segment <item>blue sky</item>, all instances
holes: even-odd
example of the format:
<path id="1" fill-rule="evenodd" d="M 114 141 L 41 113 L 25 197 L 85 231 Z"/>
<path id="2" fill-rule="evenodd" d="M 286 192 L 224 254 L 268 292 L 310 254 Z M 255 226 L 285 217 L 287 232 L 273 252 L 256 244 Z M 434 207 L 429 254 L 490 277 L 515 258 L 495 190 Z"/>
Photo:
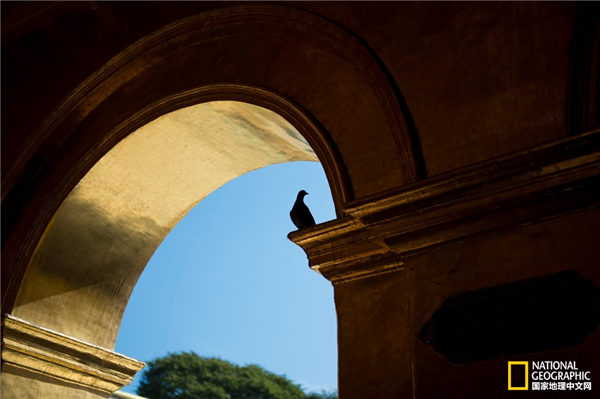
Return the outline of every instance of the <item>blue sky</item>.
<path id="1" fill-rule="evenodd" d="M 188 213 L 163 241 L 144 270 L 134 290 L 124 315 L 115 350 L 137 359 L 147 361 L 171 352 L 192 350 L 203 356 L 215 356 L 241 365 L 255 363 L 276 374 L 285 375 L 308 391 L 334 390 L 337 386 L 337 346 L 335 311 L 332 286 L 327 280 L 309 268 L 306 256 L 302 249 L 287 239 L 287 233 L 295 229 L 288 215 L 299 190 L 304 188 L 309 194 L 305 199 L 318 224 L 335 218 L 333 201 L 321 164 L 316 162 L 293 162 L 266 167 L 236 178 L 213 192 Z M 139 380 L 140 372 L 132 384 L 122 390 L 134 393 Z"/>

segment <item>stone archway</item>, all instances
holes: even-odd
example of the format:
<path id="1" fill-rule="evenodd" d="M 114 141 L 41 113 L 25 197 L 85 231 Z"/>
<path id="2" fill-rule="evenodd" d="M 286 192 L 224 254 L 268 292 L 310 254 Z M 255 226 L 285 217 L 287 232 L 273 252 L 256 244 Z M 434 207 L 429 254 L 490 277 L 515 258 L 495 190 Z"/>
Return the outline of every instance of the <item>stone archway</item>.
<path id="1" fill-rule="evenodd" d="M 370 49 L 344 29 L 310 13 L 282 6 L 237 6 L 213 11 L 177 22 L 135 43 L 81 84 L 48 116 L 2 182 L 9 189 L 2 204 L 17 210 L 20 226 L 7 238 L 3 253 L 4 271 L 3 309 L 10 314 L 5 323 L 5 334 L 9 337 L 3 353 L 6 391 L 27 381 L 35 391 L 58 397 L 76 386 L 81 397 L 106 393 L 127 382 L 141 365 L 111 352 L 121 318 L 130 293 L 148 258 L 167 232 L 205 194 L 235 176 L 265 164 L 298 159 L 320 159 L 329 180 L 338 216 L 343 217 L 346 205 L 358 199 L 417 180 L 422 169 L 414 152 L 416 141 L 405 120 L 398 91 L 394 89 Z M 229 172 L 217 177 L 214 171 L 224 166 L 215 164 L 202 173 L 215 175 L 213 182 L 187 196 L 181 193 L 190 183 L 163 180 L 163 190 L 151 191 L 137 180 L 138 173 L 123 173 L 111 153 L 136 138 L 134 131 L 161 121 L 161 115 L 189 111 L 212 101 L 236 101 L 254 105 L 238 105 L 232 120 L 244 121 L 233 130 L 249 125 L 247 120 L 268 119 L 266 130 L 274 129 L 280 132 L 267 135 L 272 148 L 260 159 L 232 160 Z M 153 146 L 131 145 L 132 151 L 121 159 L 169 157 L 164 135 L 154 135 Z M 34 354 L 40 335 L 48 336 L 43 355 Z M 106 180 L 107 175 L 126 181 L 119 189 Z M 66 382 L 67 388 L 44 380 L 49 377 Z M 185 197 L 174 206 L 164 199 Z M 65 355 L 74 361 L 69 366 L 62 365 Z M 32 166 L 44 171 L 28 175 Z M 163 202 L 159 207 L 150 199 L 154 196 Z M 153 181 L 149 171 L 141 180 Z M 174 175 L 185 176 L 181 169 Z"/>
<path id="2" fill-rule="evenodd" d="M 30 261 L 11 315 L 6 319 L 5 335 L 3 392 L 23 392 L 24 377 L 33 390 L 49 397 L 65 395 L 80 397 L 110 391 L 130 380 L 141 364 L 112 353 L 123 313 L 135 284 L 149 259 L 163 239 L 181 218 L 204 197 L 228 181 L 251 170 L 277 163 L 303 160 L 318 161 L 316 154 L 295 127 L 273 111 L 246 103 L 234 101 L 213 101 L 182 108 L 162 116 L 143 126 L 117 144 L 95 164 L 61 204 L 44 233 Z M 77 385 L 78 393 L 54 383 L 43 383 L 48 376 Z M 41 334 L 48 342 L 40 355 L 38 342 Z M 107 378 L 116 371 L 123 373 L 117 378 Z"/>
<path id="3" fill-rule="evenodd" d="M 137 130 L 116 145 L 93 167 L 64 200 L 45 232 L 30 262 L 12 314 L 21 318 L 105 348 L 113 348 L 122 315 L 132 290 L 147 262 L 162 240 L 187 212 L 206 196 L 227 182 L 249 171 L 277 163 L 305 160 L 316 161 L 317 155 L 294 127 L 274 112 L 245 103 L 229 101 L 216 101 L 183 108 L 160 117 Z"/>
<path id="4" fill-rule="evenodd" d="M 599 281 L 597 239 L 600 130 L 594 128 L 598 113 L 593 101 L 597 42 L 597 13 L 575 18 L 575 5 L 506 4 L 494 8 L 461 4 L 438 7 L 416 4 L 328 6 L 314 3 L 282 5 L 243 4 L 231 7 L 216 2 L 206 8 L 163 6 L 171 14 L 144 7 L 154 22 L 137 26 L 125 39 L 104 47 L 102 31 L 116 21 L 122 32 L 139 19 L 136 14 L 115 18 L 124 8 L 86 6 L 86 16 L 103 23 L 85 30 L 78 24 L 65 35 L 50 25 L 61 18 L 81 22 L 69 4 L 51 11 L 58 17 L 49 22 L 43 13 L 31 18 L 32 26 L 16 26 L 11 43 L 16 59 L 8 64 L 17 78 L 10 92 L 16 99 L 10 110 L 8 157 L 3 158 L 2 201 L 2 306 L 4 318 L 3 385 L 11 378 L 21 386 L 45 385 L 44 398 L 66 386 L 74 392 L 109 392 L 123 383 L 140 364 L 103 348 L 35 325 L 37 315 L 28 321 L 11 316 L 28 265 L 44 233 L 65 198 L 98 160 L 129 134 L 166 113 L 207 101 L 240 101 L 271 109 L 288 120 L 311 145 L 328 175 L 339 218 L 288 236 L 306 251 L 310 265 L 333 283 L 338 321 L 339 393 L 342 398 L 435 397 L 442 387 L 448 397 L 475 398 L 507 395 L 505 381 L 496 370 L 507 368 L 504 357 L 457 367 L 434 348 L 453 339 L 437 335 L 448 326 L 428 327 L 449 298 L 478 298 L 462 294 L 573 270 L 597 286 Z M 600 340 L 596 330 L 581 345 L 537 352 L 541 359 L 573 358 L 592 364 L 597 357 Z M 69 78 L 57 79 L 58 94 L 49 86 L 39 100 L 28 102 L 42 83 L 67 65 Z M 7 364 L 57 371 L 51 380 L 7 371 Z M 409 113 L 395 81 L 403 86 L 422 139 L 427 169 L 424 165 Z M 54 49 L 74 45 L 62 63 L 45 51 L 48 38 L 56 40 Z M 39 63 L 20 74 L 13 71 L 28 60 L 29 51 Z M 103 64 L 58 104 L 57 99 Z M 91 50 L 100 58 L 85 62 Z M 471 330 L 472 336 L 485 337 L 488 333 Z M 88 30 L 79 41 L 72 37 Z M 17 15 L 17 23 L 29 21 Z"/>
<path id="5" fill-rule="evenodd" d="M 316 15 L 290 7 L 266 5 L 243 5 L 215 10 L 174 23 L 132 45 L 87 79 L 45 119 L 3 179 L 3 206 L 9 216 L 4 222 L 12 232 L 5 240 L 3 251 L 3 312 L 11 312 L 28 263 L 45 228 L 63 200 L 90 168 L 112 147 L 131 132 L 163 114 L 201 101 L 224 100 L 244 101 L 274 110 L 294 124 L 315 150 L 330 181 L 338 215 L 344 215 L 346 203 L 417 180 L 422 166 L 416 153 L 416 138 L 406 121 L 401 99 L 370 49 L 348 31 Z"/>

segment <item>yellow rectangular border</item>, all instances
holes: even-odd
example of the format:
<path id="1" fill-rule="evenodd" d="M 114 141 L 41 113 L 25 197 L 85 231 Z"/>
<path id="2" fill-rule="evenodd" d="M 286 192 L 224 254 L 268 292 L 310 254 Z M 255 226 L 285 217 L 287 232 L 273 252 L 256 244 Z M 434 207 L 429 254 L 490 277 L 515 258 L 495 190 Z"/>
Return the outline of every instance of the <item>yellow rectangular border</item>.
<path id="1" fill-rule="evenodd" d="M 508 390 L 528 390 L 529 388 L 529 375 L 528 361 L 508 361 Z M 523 387 L 512 387 L 511 374 L 511 366 L 513 365 L 524 365 L 525 367 L 525 386 Z"/>

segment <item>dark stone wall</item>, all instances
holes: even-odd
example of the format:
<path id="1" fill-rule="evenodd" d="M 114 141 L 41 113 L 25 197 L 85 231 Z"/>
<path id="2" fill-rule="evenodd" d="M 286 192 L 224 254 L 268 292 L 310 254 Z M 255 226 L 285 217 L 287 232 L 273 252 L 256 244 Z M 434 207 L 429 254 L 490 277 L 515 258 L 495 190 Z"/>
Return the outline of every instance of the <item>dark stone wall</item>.
<path id="1" fill-rule="evenodd" d="M 577 3 L 366 3 L 292 3 L 291 6 L 308 10 L 329 19 L 360 38 L 389 73 L 390 82 L 397 90 L 412 119 L 422 148 L 427 174 L 433 175 L 557 138 L 565 134 L 566 92 L 570 45 Z M 4 2 L 2 17 L 3 88 L 2 93 L 3 129 L 2 172 L 6 172 L 28 137 L 54 107 L 83 80 L 132 43 L 174 21 L 236 3 L 178 2 L 20 3 Z"/>
<path id="2" fill-rule="evenodd" d="M 473 2 L 400 3 L 384 4 L 375 2 L 332 6 L 327 4 L 305 5 L 347 27 L 365 40 L 386 67 L 404 97 L 420 139 L 429 176 L 555 139 L 565 135 L 565 101 L 570 48 L 577 3 L 502 2 L 485 4 Z"/>
<path id="3" fill-rule="evenodd" d="M 580 309 L 597 309 L 600 249 L 596 244 L 598 234 L 592 234 L 600 224 L 600 212 L 595 209 L 551 220 L 538 224 L 489 233 L 443 246 L 406 259 L 406 270 L 368 279 L 339 284 L 335 288 L 338 322 L 340 382 L 341 395 L 345 398 L 390 398 L 411 397 L 432 399 L 441 398 L 508 398 L 520 393 L 507 390 L 507 362 L 514 360 L 575 360 L 580 370 L 590 370 L 592 376 L 599 374 L 600 332 L 596 327 L 591 333 L 586 321 L 597 320 L 599 314 L 586 311 L 581 323 L 573 323 L 573 314 L 581 314 Z M 507 354 L 499 354 L 491 358 L 465 360 L 467 356 L 485 357 L 485 353 L 466 353 L 460 361 L 453 361 L 418 335 L 448 298 L 489 291 L 507 284 L 515 284 L 527 292 L 522 282 L 530 283 L 532 278 L 541 277 L 542 284 L 550 276 L 565 270 L 576 271 L 587 288 L 595 286 L 595 303 L 567 297 L 570 279 L 565 278 L 565 290 L 555 290 L 559 298 L 551 298 L 545 305 L 539 297 L 521 306 L 539 306 L 538 312 L 530 309 L 525 312 L 522 328 L 532 327 L 528 312 L 554 317 L 553 321 L 533 324 L 534 331 L 512 331 L 527 335 L 537 333 L 542 341 L 553 334 L 583 336 L 585 340 L 560 343 L 561 339 L 552 340 L 553 349 L 543 350 L 537 343 L 523 346 L 527 339 L 514 338 Z M 565 394 L 573 398 L 592 398 L 593 392 L 528 392 L 526 397 L 560 397 Z M 494 306 L 488 312 L 498 314 L 506 320 L 495 320 L 496 326 L 509 325 L 516 321 L 513 317 Z M 480 323 L 462 327 L 467 335 L 471 329 L 483 330 L 487 319 L 482 318 Z M 563 323 L 560 331 L 547 331 L 547 324 Z M 564 306 L 552 308 L 557 300 L 572 308 L 565 314 Z M 502 328 L 486 330 L 485 334 L 503 334 Z M 486 345 L 474 340 L 471 352 Z M 493 343 L 487 345 L 487 351 L 502 350 Z M 502 302 L 505 291 L 501 290 L 494 300 Z M 478 303 L 472 303 L 464 309 L 468 313 Z M 483 340 L 487 337 L 478 330 L 475 334 Z M 514 299 L 506 296 L 505 300 L 508 304 Z"/>

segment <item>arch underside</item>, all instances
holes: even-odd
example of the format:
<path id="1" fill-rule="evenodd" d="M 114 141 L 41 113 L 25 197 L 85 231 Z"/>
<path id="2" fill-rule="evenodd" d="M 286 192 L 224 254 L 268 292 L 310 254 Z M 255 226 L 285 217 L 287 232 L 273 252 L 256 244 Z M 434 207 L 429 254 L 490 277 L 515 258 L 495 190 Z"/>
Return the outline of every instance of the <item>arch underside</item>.
<path id="1" fill-rule="evenodd" d="M 283 118 L 269 110 L 241 102 L 217 101 L 184 108 L 158 118 L 125 138 L 103 157 L 76 186 L 62 204 L 49 225 L 30 263 L 13 312 L 15 316 L 107 348 L 113 348 L 125 306 L 136 282 L 147 262 L 165 236 L 185 214 L 203 198 L 228 181 L 249 171 L 276 163 L 296 161 L 317 161 L 317 157 L 302 136 Z"/>

